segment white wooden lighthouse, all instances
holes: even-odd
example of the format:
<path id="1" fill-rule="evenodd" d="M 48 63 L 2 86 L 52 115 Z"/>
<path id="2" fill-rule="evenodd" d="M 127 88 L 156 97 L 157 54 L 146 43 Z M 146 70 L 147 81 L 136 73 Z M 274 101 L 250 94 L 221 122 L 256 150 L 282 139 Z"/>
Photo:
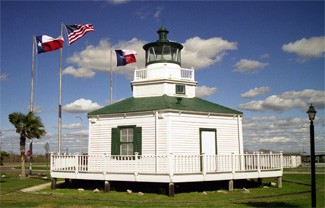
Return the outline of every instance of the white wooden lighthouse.
<path id="1" fill-rule="evenodd" d="M 136 70 L 134 74 L 134 79 L 132 83 L 133 91 L 133 97 L 137 98 L 140 97 L 164 96 L 162 95 L 191 98 L 195 97 L 195 91 L 196 83 L 194 79 L 194 70 L 181 68 L 181 51 L 183 47 L 180 43 L 170 42 L 167 38 L 168 31 L 163 26 L 158 30 L 159 38 L 156 42 L 149 43 L 143 46 L 143 48 L 146 52 L 146 68 L 141 70 Z"/>
<path id="2" fill-rule="evenodd" d="M 181 67 L 181 51 L 183 47 L 180 43 L 170 42 L 167 38 L 168 30 L 163 26 L 157 31 L 159 36 L 158 40 L 142 46 L 146 53 L 145 68 L 134 70 L 134 79 L 131 83 L 133 96 L 127 99 L 88 113 L 89 127 L 88 156 L 72 156 L 52 155 L 51 168 L 51 175 L 55 182 L 56 178 L 62 178 L 96 180 L 103 180 L 107 191 L 110 181 L 127 181 L 167 183 L 170 187 L 169 191 L 172 196 L 174 183 L 229 180 L 229 190 L 232 189 L 233 179 L 277 177 L 281 180 L 282 172 L 282 154 L 260 155 L 245 155 L 243 149 L 242 117 L 244 113 L 195 97 L 195 90 L 197 83 L 194 78 L 195 69 L 186 69 Z"/>

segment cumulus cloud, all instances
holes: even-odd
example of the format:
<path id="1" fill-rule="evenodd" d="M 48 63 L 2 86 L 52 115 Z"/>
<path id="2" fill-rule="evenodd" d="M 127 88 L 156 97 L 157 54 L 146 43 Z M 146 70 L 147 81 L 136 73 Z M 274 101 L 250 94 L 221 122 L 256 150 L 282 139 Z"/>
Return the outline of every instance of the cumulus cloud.
<path id="1" fill-rule="evenodd" d="M 69 57 L 67 61 L 72 66 L 69 66 L 63 70 L 63 74 L 67 75 L 71 75 L 77 78 L 92 78 L 98 72 L 109 72 L 111 64 L 113 73 L 123 74 L 129 79 L 133 79 L 133 72 L 134 68 L 144 68 L 145 64 L 145 52 L 142 47 L 147 42 L 134 38 L 128 41 L 121 41 L 113 46 L 106 40 L 101 40 L 98 45 L 90 45 L 84 50 Z M 183 45 L 185 47 L 182 51 L 182 67 L 187 68 L 195 67 L 197 69 L 201 69 L 219 62 L 226 53 L 227 50 L 237 50 L 237 43 L 228 41 L 221 38 L 216 37 L 204 40 L 198 37 L 188 39 Z M 110 48 L 116 48 L 129 49 L 137 51 L 137 57 L 136 55 L 137 62 L 120 67 L 116 67 L 115 51 L 112 52 L 112 63 L 110 63 Z"/>
<path id="2" fill-rule="evenodd" d="M 66 75 L 71 75 L 75 77 L 82 78 L 92 78 L 95 74 L 95 72 L 91 70 L 93 69 L 82 68 L 76 69 L 72 66 L 70 66 L 68 67 L 63 70 L 63 74 Z"/>
<path id="3" fill-rule="evenodd" d="M 259 95 L 264 94 L 270 91 L 271 89 L 268 87 L 258 87 L 260 88 L 256 88 L 250 89 L 250 90 L 246 92 L 241 94 L 240 96 L 243 98 L 250 98 L 255 97 Z"/>
<path id="4" fill-rule="evenodd" d="M 298 108 L 304 110 L 308 108 L 311 103 L 317 108 L 322 109 L 325 107 L 325 91 L 321 91 L 310 89 L 306 89 L 302 91 L 288 91 L 283 93 L 279 95 L 274 95 L 270 96 L 264 100 L 254 101 L 242 104 L 238 106 L 240 110 L 257 111 L 271 111 L 282 112 L 286 110 L 294 108 Z"/>
<path id="5" fill-rule="evenodd" d="M 269 149 L 275 151 L 301 151 L 303 147 L 309 146 L 309 140 L 307 139 L 309 132 L 309 125 L 305 118 L 292 117 L 288 118 L 281 118 L 274 116 L 266 116 L 260 117 L 247 118 L 243 120 L 244 142 L 247 149 L 255 151 L 261 149 Z M 321 138 L 321 132 L 316 137 L 317 144 L 322 143 Z"/>
<path id="6" fill-rule="evenodd" d="M 312 37 L 307 39 L 303 38 L 294 42 L 287 43 L 282 46 L 282 50 L 289 53 L 293 53 L 297 55 L 299 58 L 298 60 L 303 62 L 311 58 L 317 58 L 324 57 L 325 47 L 325 36 L 321 36 L 319 37 Z"/>
<path id="7" fill-rule="evenodd" d="M 75 65 L 67 67 L 63 70 L 63 74 L 70 75 L 79 78 L 92 78 L 96 72 L 109 72 L 111 65 L 113 73 L 124 74 L 128 77 L 132 77 L 133 69 L 139 67 L 144 66 L 144 53 L 142 47 L 146 42 L 134 38 L 128 41 L 122 41 L 115 45 L 111 45 L 107 40 L 101 40 L 97 46 L 91 45 L 87 47 L 82 51 L 73 55 L 67 59 L 69 64 Z M 136 55 L 137 62 L 124 66 L 117 68 L 116 65 L 116 55 L 114 50 L 111 55 L 111 48 L 118 48 L 129 49 L 137 51 L 137 57 Z M 110 63 L 110 58 L 112 54 L 112 63 Z"/>
<path id="8" fill-rule="evenodd" d="M 229 50 L 237 50 L 237 42 L 230 42 L 219 37 L 214 37 L 206 40 L 199 37 L 195 37 L 187 40 L 183 43 L 184 48 L 182 52 L 182 62 L 183 66 L 188 68 L 195 67 L 196 69 L 200 69 L 205 68 L 220 61 L 225 54 Z"/>
<path id="9" fill-rule="evenodd" d="M 261 69 L 266 68 L 264 67 L 268 66 L 268 63 L 263 63 L 258 61 L 245 59 L 242 59 L 234 65 L 234 71 L 242 73 L 249 73 L 256 72 Z"/>
<path id="10" fill-rule="evenodd" d="M 87 100 L 83 98 L 81 98 L 69 104 L 64 105 L 62 109 L 64 112 L 73 113 L 81 113 L 88 112 L 103 107 L 96 103 L 94 103 L 90 100 Z"/>
<path id="11" fill-rule="evenodd" d="M 197 86 L 196 89 L 196 97 L 201 97 L 199 98 L 207 97 L 213 94 L 217 91 L 217 88 L 213 87 L 201 86 Z"/>
<path id="12" fill-rule="evenodd" d="M 262 117 L 258 117 L 248 118 L 243 119 L 244 145 L 246 149 L 254 151 L 262 149 L 267 149 L 278 152 L 281 151 L 287 152 L 289 151 L 294 152 L 299 152 L 304 151 L 309 152 L 309 122 L 306 121 L 306 117 L 301 118 L 297 117 L 282 118 L 275 116 L 266 116 Z M 315 137 L 315 146 L 317 150 L 324 151 L 324 126 L 316 126 Z M 324 124 L 324 118 L 317 116 L 315 123 L 320 124 Z"/>

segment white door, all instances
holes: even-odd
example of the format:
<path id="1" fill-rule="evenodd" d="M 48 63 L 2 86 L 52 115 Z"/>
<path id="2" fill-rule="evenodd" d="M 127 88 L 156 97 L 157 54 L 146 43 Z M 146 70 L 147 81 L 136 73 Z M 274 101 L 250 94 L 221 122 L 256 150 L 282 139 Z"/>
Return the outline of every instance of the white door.
<path id="1" fill-rule="evenodd" d="M 213 131 L 202 130 L 201 133 L 201 153 L 207 155 L 216 155 L 216 133 L 217 132 Z"/>

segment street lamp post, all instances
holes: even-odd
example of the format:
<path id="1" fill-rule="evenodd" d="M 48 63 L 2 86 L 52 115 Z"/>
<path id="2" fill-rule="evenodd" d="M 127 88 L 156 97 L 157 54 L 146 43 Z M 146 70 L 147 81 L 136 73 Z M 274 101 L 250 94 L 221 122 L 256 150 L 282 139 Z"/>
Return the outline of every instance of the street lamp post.
<path id="1" fill-rule="evenodd" d="M 313 208 L 316 207 L 316 183 L 315 166 L 315 150 L 314 131 L 314 126 L 313 122 L 315 118 L 315 116 L 317 112 L 312 104 L 311 105 L 307 112 L 309 117 L 310 123 L 310 148 L 311 166 L 311 189 L 312 206 Z"/>

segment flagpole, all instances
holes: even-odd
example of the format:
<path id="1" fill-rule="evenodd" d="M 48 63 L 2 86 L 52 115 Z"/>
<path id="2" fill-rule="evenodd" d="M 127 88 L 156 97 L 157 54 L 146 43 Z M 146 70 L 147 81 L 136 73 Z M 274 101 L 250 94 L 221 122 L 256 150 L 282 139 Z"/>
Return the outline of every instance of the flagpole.
<path id="1" fill-rule="evenodd" d="M 35 40 L 35 35 L 33 35 L 32 38 L 32 58 L 31 73 L 31 85 L 30 100 L 30 112 L 33 112 L 33 107 L 34 91 L 34 56 L 35 58 L 34 53 L 35 48 L 34 44 Z"/>
<path id="2" fill-rule="evenodd" d="M 32 38 L 32 57 L 31 74 L 31 83 L 30 100 L 30 113 L 33 113 L 33 109 L 34 93 L 34 69 L 35 51 L 35 35 L 33 35 Z M 32 138 L 28 141 L 30 141 L 30 145 L 29 149 L 30 153 L 29 160 L 29 175 L 32 175 L 32 150 L 33 138 Z"/>
<path id="3" fill-rule="evenodd" d="M 112 104 L 112 50 L 110 47 L 110 104 Z"/>
<path id="4" fill-rule="evenodd" d="M 59 95 L 58 112 L 58 154 L 61 154 L 61 149 L 62 125 L 62 54 L 63 50 L 61 49 L 64 47 L 61 47 L 60 50 L 60 57 L 59 74 Z M 63 38 L 63 25 L 61 22 L 61 35 Z"/>

